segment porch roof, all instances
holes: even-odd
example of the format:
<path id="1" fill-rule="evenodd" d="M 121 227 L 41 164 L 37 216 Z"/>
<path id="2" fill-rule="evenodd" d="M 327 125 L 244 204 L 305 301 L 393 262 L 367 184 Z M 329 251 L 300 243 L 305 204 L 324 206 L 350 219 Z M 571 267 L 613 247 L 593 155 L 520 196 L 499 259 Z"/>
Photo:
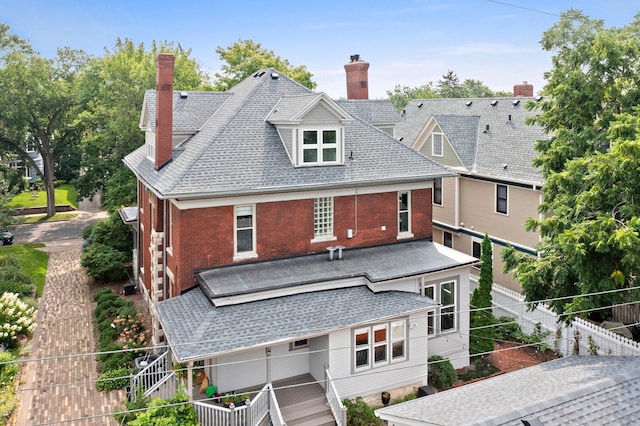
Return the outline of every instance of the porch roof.
<path id="1" fill-rule="evenodd" d="M 179 362 L 201 359 L 250 348 L 267 346 L 282 342 L 313 337 L 344 328 L 379 320 L 388 319 L 434 308 L 436 304 L 433 300 L 416 293 L 390 291 L 374 293 L 366 285 L 298 294 L 228 306 L 214 307 L 199 287 L 195 288 L 179 296 L 156 304 L 156 310 L 166 338 Z"/>
<path id="2" fill-rule="evenodd" d="M 418 240 L 365 248 L 343 249 L 343 261 L 328 262 L 328 253 L 309 255 L 276 260 L 213 268 L 196 271 L 195 278 L 215 304 L 217 298 L 304 285 L 362 277 L 368 280 L 363 282 L 376 283 L 456 268 L 466 265 L 477 264 L 480 260 L 428 240 Z"/>

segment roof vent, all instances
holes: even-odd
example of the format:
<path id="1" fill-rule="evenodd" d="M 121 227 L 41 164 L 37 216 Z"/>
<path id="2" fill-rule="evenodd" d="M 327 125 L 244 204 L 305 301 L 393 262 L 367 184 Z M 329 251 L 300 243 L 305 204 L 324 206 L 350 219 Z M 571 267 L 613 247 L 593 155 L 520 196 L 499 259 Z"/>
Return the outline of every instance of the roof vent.
<path id="1" fill-rule="evenodd" d="M 417 105 L 418 108 L 422 108 L 422 107 L 424 104 L 422 102 Z"/>
<path id="2" fill-rule="evenodd" d="M 509 113 L 508 118 L 507 124 L 512 124 L 512 115 L 510 114 Z"/>
<path id="3" fill-rule="evenodd" d="M 485 131 L 484 129 L 483 133 L 488 133 L 490 129 L 490 125 L 488 124 L 486 124 Z"/>
<path id="4" fill-rule="evenodd" d="M 470 107 L 472 105 L 473 101 L 468 101 L 464 104 L 468 107 Z"/>
<path id="5" fill-rule="evenodd" d="M 543 96 L 537 96 L 534 98 L 536 102 L 538 102 L 542 100 L 543 98 Z"/>
<path id="6" fill-rule="evenodd" d="M 180 98 L 184 99 L 188 97 L 188 93 L 184 91 L 183 91 L 181 92 L 180 93 Z"/>
<path id="7" fill-rule="evenodd" d="M 521 100 L 514 100 L 513 99 L 512 104 L 514 107 L 518 105 L 519 105 L 520 101 Z"/>
<path id="8" fill-rule="evenodd" d="M 496 107 L 498 103 L 498 100 L 494 100 L 490 102 L 490 104 L 492 107 Z"/>
<path id="9" fill-rule="evenodd" d="M 265 74 L 265 71 L 259 71 L 255 73 L 254 76 L 255 77 L 260 77 Z"/>
<path id="10" fill-rule="evenodd" d="M 279 80 L 279 74 L 276 72 L 272 72 L 271 75 L 271 79 L 277 80 L 278 78 Z"/>
<path id="11" fill-rule="evenodd" d="M 401 137 L 397 140 L 402 141 L 403 141 L 403 139 L 405 138 Z"/>

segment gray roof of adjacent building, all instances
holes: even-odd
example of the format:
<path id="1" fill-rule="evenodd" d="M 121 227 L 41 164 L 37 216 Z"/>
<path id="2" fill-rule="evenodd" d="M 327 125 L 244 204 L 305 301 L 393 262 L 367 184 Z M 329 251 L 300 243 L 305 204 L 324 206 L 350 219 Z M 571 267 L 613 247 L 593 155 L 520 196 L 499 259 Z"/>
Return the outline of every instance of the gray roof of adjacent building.
<path id="1" fill-rule="evenodd" d="M 619 425 L 636 424 L 640 418 L 640 356 L 570 356 L 437 393 L 426 397 L 376 410 L 383 418 L 403 424 L 422 425 L 501 425 L 522 426 L 526 420 L 530 424 L 559 425 L 595 425 L 614 424 Z"/>
<path id="2" fill-rule="evenodd" d="M 413 182 L 454 175 L 451 170 L 416 152 L 357 116 L 345 126 L 344 152 L 353 154 L 356 161 L 341 165 L 306 167 L 294 167 L 274 125 L 264 121 L 281 98 L 299 95 L 303 98 L 314 95 L 308 89 L 285 76 L 271 77 L 272 69 L 249 77 L 227 92 L 215 94 L 208 93 L 199 98 L 191 91 L 185 99 L 193 98 L 194 103 L 214 103 L 195 119 L 186 114 L 174 114 L 174 129 L 199 127 L 191 137 L 173 150 L 172 160 L 157 171 L 143 146 L 124 158 L 125 164 L 159 196 L 167 198 L 193 198 L 250 194 L 395 182 Z M 147 99 L 149 105 L 153 105 L 151 92 Z M 212 112 L 208 119 L 203 117 Z M 150 122 L 156 121 L 150 116 Z"/>
<path id="3" fill-rule="evenodd" d="M 540 126 L 525 124 L 527 119 L 536 115 L 537 111 L 527 109 L 524 103 L 537 101 L 532 97 L 514 97 L 512 98 L 463 98 L 417 99 L 410 101 L 405 108 L 402 120 L 397 124 L 395 136 L 403 138 L 403 143 L 411 145 L 421 133 L 425 125 L 431 117 L 435 118 L 470 174 L 527 183 L 542 183 L 541 172 L 531 163 L 538 154 L 534 148 L 536 141 L 550 138 Z"/>

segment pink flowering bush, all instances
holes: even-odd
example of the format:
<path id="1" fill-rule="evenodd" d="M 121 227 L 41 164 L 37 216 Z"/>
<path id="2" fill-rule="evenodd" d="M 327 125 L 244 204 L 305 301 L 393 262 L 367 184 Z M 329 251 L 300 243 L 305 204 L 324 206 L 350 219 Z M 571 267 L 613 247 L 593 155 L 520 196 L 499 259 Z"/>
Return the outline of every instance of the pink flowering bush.
<path id="1" fill-rule="evenodd" d="M 18 294 L 6 292 L 0 296 L 0 342 L 5 348 L 10 349 L 18 346 L 21 337 L 26 336 L 31 336 L 36 325 L 35 319 L 36 309 L 20 300 Z"/>

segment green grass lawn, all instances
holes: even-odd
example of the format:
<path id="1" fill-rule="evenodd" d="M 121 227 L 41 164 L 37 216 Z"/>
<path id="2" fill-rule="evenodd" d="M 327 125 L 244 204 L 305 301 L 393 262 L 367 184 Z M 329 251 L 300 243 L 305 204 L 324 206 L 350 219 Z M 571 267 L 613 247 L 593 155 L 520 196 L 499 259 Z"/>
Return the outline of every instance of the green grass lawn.
<path id="1" fill-rule="evenodd" d="M 32 215 L 24 217 L 21 219 L 20 223 L 34 223 L 65 220 L 71 220 L 79 215 L 75 213 L 56 213 L 54 216 L 48 217 L 45 215 Z"/>
<path id="2" fill-rule="evenodd" d="M 14 208 L 45 207 L 46 205 L 46 191 L 28 191 L 17 195 L 13 199 L 9 204 L 9 207 Z M 65 184 L 55 188 L 55 201 L 56 205 L 70 205 L 77 209 L 78 207 L 78 193 L 75 187 L 69 184 Z M 33 194 L 38 194 L 38 197 L 33 197 Z"/>
<path id="3" fill-rule="evenodd" d="M 48 263 L 49 253 L 37 249 L 37 248 L 46 246 L 42 243 L 27 243 L 23 244 L 16 244 L 8 246 L 0 246 L 0 256 L 9 256 L 18 259 L 24 271 L 31 277 L 36 289 L 36 293 L 37 297 L 42 297 Z"/>

